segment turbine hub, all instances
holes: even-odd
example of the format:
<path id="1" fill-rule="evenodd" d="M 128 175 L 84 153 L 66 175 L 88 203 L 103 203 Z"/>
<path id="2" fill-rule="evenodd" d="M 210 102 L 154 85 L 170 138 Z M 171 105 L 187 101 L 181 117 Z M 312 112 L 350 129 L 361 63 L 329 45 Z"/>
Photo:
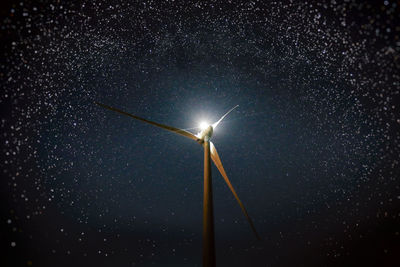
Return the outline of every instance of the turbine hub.
<path id="1" fill-rule="evenodd" d="M 210 124 L 208 127 L 204 129 L 196 136 L 200 137 L 198 138 L 202 140 L 208 141 L 210 140 L 213 133 L 213 128 Z"/>

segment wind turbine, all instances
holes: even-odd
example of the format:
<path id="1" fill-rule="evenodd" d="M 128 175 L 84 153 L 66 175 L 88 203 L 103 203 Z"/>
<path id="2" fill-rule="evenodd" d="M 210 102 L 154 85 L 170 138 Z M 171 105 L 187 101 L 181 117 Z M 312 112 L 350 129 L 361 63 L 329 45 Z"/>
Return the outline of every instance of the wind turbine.
<path id="1" fill-rule="evenodd" d="M 98 105 L 109 110 L 117 112 L 135 119 L 169 131 L 186 137 L 192 139 L 204 147 L 204 183 L 203 206 L 203 267 L 210 267 L 215 266 L 215 248 L 214 227 L 213 210 L 212 187 L 211 164 L 210 159 L 213 161 L 238 203 L 249 223 L 251 228 L 258 239 L 260 238 L 244 206 L 239 198 L 228 177 L 221 162 L 220 158 L 214 145 L 210 140 L 214 130 L 225 117 L 239 105 L 237 105 L 224 114 L 218 121 L 211 125 L 204 123 L 201 124 L 201 131 L 195 135 L 185 130 L 161 124 L 130 114 L 126 112 L 110 106 L 95 102 Z"/>

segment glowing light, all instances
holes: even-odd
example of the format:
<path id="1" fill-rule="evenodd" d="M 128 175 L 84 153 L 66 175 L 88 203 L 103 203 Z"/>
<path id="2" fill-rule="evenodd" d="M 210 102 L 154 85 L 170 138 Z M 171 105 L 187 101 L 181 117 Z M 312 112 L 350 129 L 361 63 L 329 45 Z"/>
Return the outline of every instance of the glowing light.
<path id="1" fill-rule="evenodd" d="M 202 130 L 206 129 L 209 125 L 207 122 L 203 121 L 199 124 L 199 128 Z"/>

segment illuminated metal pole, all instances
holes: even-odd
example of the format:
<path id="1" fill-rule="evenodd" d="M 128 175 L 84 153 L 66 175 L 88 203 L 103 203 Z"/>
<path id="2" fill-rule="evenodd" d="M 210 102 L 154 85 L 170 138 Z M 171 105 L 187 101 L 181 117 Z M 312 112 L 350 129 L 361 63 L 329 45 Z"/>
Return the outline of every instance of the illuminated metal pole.
<path id="1" fill-rule="evenodd" d="M 204 149 L 204 184 L 203 207 L 203 267 L 212 267 L 216 266 L 215 253 L 214 223 L 213 214 L 212 184 L 211 168 L 210 155 L 210 144 L 208 136 L 204 141 L 203 145 Z"/>

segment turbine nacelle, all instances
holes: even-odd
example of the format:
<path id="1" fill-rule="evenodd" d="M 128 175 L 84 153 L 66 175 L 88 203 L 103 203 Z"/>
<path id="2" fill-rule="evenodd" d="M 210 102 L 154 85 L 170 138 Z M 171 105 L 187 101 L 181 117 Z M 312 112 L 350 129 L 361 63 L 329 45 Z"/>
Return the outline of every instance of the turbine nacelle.
<path id="1" fill-rule="evenodd" d="M 207 125 L 209 126 L 203 127 L 203 129 L 196 135 L 200 140 L 205 141 L 203 140 L 208 141 L 209 141 L 213 133 L 213 126 L 211 125 Z"/>
<path id="2" fill-rule="evenodd" d="M 202 143 L 205 141 L 209 141 L 210 140 L 213 133 L 213 131 L 224 118 L 232 111 L 240 105 L 237 105 L 231 109 L 226 113 L 216 122 L 211 125 L 204 121 L 200 123 L 200 127 L 198 127 L 202 130 L 195 136 L 199 138 L 198 142 L 201 144 Z"/>

